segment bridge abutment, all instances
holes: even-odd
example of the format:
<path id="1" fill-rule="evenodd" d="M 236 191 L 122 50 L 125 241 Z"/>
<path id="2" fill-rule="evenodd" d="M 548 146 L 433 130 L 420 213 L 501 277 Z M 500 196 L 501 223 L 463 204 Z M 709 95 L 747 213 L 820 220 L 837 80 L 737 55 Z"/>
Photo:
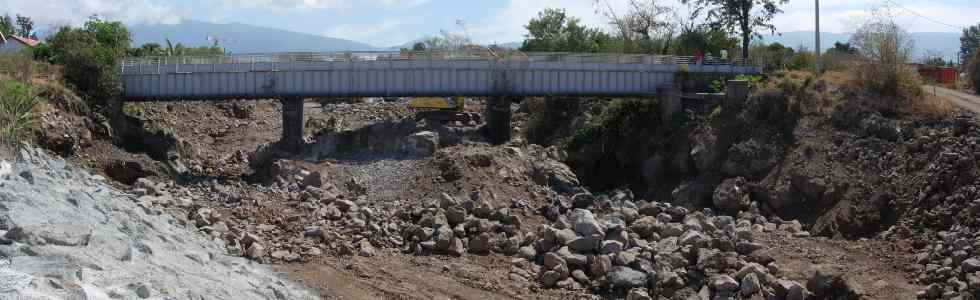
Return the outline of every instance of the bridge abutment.
<path id="1" fill-rule="evenodd" d="M 303 123 L 303 98 L 299 97 L 281 97 L 282 107 L 282 133 L 280 143 L 281 147 L 287 151 L 296 153 L 302 150 L 304 144 L 303 137 L 304 132 Z"/>
<path id="2" fill-rule="evenodd" d="M 497 96 L 487 98 L 486 109 L 486 126 L 485 128 L 488 141 L 494 144 L 502 144 L 508 142 L 511 138 L 512 131 L 510 126 L 512 113 L 510 99 L 506 97 Z"/>

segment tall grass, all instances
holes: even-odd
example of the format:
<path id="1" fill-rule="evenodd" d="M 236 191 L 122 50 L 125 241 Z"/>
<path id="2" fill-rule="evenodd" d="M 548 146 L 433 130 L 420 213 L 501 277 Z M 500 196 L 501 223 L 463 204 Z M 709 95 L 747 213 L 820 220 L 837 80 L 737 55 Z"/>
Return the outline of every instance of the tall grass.
<path id="1" fill-rule="evenodd" d="M 19 148 L 24 146 L 32 141 L 33 134 L 32 130 L 35 123 L 34 107 L 37 102 L 35 97 L 31 93 L 30 89 L 26 84 L 16 81 L 7 81 L 2 84 L 2 91 L 0 91 L 0 144 L 15 148 Z"/>

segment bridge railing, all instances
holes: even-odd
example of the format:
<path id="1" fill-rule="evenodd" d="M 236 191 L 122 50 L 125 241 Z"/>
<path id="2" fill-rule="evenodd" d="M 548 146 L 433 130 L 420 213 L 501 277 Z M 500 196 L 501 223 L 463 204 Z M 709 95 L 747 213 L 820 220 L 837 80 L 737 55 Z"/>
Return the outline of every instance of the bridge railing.
<path id="1" fill-rule="evenodd" d="M 732 59 L 724 59 L 713 57 L 704 57 L 699 60 L 691 56 L 603 53 L 539 52 L 528 52 L 514 51 L 496 52 L 484 50 L 473 51 L 444 51 L 356 52 L 295 52 L 264 54 L 240 54 L 216 56 L 147 57 L 139 58 L 125 58 L 120 64 L 124 75 L 127 69 L 139 69 L 141 74 L 146 69 L 156 69 L 168 65 L 198 65 L 286 63 L 303 62 L 340 62 L 373 61 L 436 60 L 489 60 L 512 61 L 547 62 L 620 64 L 711 65 L 760 66 L 754 60 Z"/>

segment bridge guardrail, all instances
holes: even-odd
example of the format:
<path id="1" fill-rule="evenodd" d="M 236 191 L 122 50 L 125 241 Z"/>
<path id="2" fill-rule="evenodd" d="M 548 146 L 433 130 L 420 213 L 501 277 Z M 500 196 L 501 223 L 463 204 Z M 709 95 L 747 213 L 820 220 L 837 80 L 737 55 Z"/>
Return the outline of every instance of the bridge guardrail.
<path id="1" fill-rule="evenodd" d="M 121 63 L 121 70 L 124 75 L 128 68 L 139 68 L 141 73 L 144 68 L 159 68 L 165 65 L 198 65 L 241 64 L 311 62 L 393 61 L 416 60 L 490 60 L 548 62 L 586 63 L 691 65 L 699 64 L 694 56 L 684 56 L 633 54 L 549 52 L 529 52 L 511 51 L 499 53 L 491 51 L 466 51 L 444 52 L 421 51 L 421 52 L 297 52 L 262 54 L 241 54 L 218 56 L 147 57 L 141 58 L 124 58 Z M 703 65 L 760 66 L 751 60 L 745 61 L 740 58 L 728 59 L 705 57 L 699 63 Z"/>

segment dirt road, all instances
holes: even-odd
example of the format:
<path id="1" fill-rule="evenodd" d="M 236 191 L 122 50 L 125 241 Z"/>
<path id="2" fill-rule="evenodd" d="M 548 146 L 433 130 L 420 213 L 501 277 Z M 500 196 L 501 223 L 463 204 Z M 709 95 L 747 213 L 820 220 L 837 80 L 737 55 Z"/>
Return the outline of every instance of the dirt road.
<path id="1" fill-rule="evenodd" d="M 975 113 L 980 114 L 980 97 L 949 89 L 935 86 L 923 86 L 927 93 L 931 93 L 949 100 L 954 104 Z"/>

